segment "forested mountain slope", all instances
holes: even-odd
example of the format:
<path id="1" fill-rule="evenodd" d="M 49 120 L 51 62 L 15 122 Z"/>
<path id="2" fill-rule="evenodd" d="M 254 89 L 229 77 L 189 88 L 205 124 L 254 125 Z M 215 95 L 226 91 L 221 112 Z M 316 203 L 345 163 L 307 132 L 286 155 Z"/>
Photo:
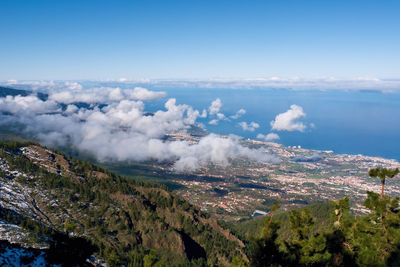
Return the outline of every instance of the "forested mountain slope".
<path id="1" fill-rule="evenodd" d="M 229 265 L 234 256 L 244 257 L 242 242 L 222 227 L 215 221 L 180 197 L 168 191 L 166 187 L 124 178 L 90 163 L 77 160 L 34 144 L 0 143 L 0 238 L 17 244 L 25 248 L 33 248 L 39 251 L 31 255 L 42 255 L 48 263 L 61 263 L 82 264 L 91 256 L 105 260 L 110 266 L 122 264 L 136 266 L 140 266 L 145 263 L 164 263 L 168 265 Z M 25 261 L 29 262 L 29 257 L 25 256 Z"/>
<path id="2" fill-rule="evenodd" d="M 323 231 L 332 229 L 332 214 L 334 211 L 334 205 L 329 202 L 321 202 L 312 204 L 297 210 L 309 210 L 312 217 L 313 217 L 315 224 L 314 232 Z M 234 232 L 243 240 L 247 240 L 253 237 L 257 236 L 261 234 L 262 227 L 264 226 L 265 217 L 259 217 L 251 220 L 242 222 L 232 226 Z M 289 223 L 289 218 L 292 211 L 288 211 L 284 212 L 279 212 L 273 216 L 274 220 L 279 221 L 280 223 L 280 227 L 278 231 L 279 237 L 280 240 L 284 240 L 290 237 L 292 234 Z"/>

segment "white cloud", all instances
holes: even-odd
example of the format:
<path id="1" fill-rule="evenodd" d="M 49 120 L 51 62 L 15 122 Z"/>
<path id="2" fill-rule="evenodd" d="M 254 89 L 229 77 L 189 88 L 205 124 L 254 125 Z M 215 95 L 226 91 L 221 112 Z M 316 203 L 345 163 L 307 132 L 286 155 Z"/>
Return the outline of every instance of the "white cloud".
<path id="1" fill-rule="evenodd" d="M 218 113 L 216 114 L 218 119 L 218 120 L 222 120 L 226 119 L 226 116 L 222 113 Z"/>
<path id="2" fill-rule="evenodd" d="M 78 107 L 75 105 L 68 105 L 65 111 L 66 114 L 72 114 L 78 111 Z"/>
<path id="3" fill-rule="evenodd" d="M 209 114 L 212 115 L 219 113 L 220 110 L 222 106 L 222 103 L 220 99 L 218 98 L 212 102 L 209 108 Z"/>
<path id="4" fill-rule="evenodd" d="M 73 90 L 81 90 L 83 89 L 82 85 L 76 82 L 65 82 L 65 85 L 68 89 Z"/>
<path id="5" fill-rule="evenodd" d="M 270 133 L 266 135 L 262 134 L 258 134 L 257 137 L 258 139 L 262 139 L 266 141 L 272 141 L 279 140 L 280 138 L 278 134 L 274 133 Z"/>
<path id="6" fill-rule="evenodd" d="M 219 121 L 221 120 L 225 120 L 229 121 L 229 119 L 224 115 L 226 114 L 221 113 L 220 110 L 222 106 L 222 103 L 220 99 L 218 98 L 212 102 L 208 109 L 210 117 L 214 115 L 215 119 L 210 120 L 209 123 L 211 125 L 218 125 Z M 205 110 L 204 109 L 201 117 L 205 118 L 207 115 Z M 204 115 L 206 116 L 203 116 Z"/>
<path id="7" fill-rule="evenodd" d="M 152 100 L 162 98 L 166 96 L 166 92 L 160 92 L 150 91 L 144 88 L 138 87 L 133 89 L 129 89 L 113 88 L 106 87 L 102 88 L 97 88 L 87 89 L 76 91 L 71 90 L 53 91 L 49 91 L 49 99 L 62 103 L 68 104 L 76 102 L 95 103 L 107 103 L 115 101 L 128 100 Z"/>
<path id="8" fill-rule="evenodd" d="M 215 119 L 211 120 L 209 122 L 210 125 L 218 125 L 219 120 Z"/>
<path id="9" fill-rule="evenodd" d="M 207 112 L 204 108 L 203 110 L 199 117 L 202 118 L 206 118 L 207 116 Z"/>
<path id="10" fill-rule="evenodd" d="M 127 95 L 128 93 L 131 98 L 131 99 L 142 100 L 152 100 L 162 98 L 166 96 L 167 94 L 164 92 L 157 92 L 148 90 L 145 88 L 139 87 L 137 87 L 132 90 L 134 91 L 127 91 Z"/>
<path id="11" fill-rule="evenodd" d="M 271 121 L 271 124 L 272 130 L 283 131 L 281 130 L 292 131 L 299 131 L 303 132 L 306 128 L 306 125 L 302 122 L 298 120 L 306 116 L 304 112 L 302 107 L 297 105 L 291 105 L 289 110 L 276 116 L 274 121 Z"/>
<path id="12" fill-rule="evenodd" d="M 259 128 L 260 125 L 259 124 L 255 122 L 251 122 L 248 124 L 245 122 L 241 122 L 237 124 L 239 124 L 239 126 L 241 126 L 244 131 L 251 131 L 251 132 L 255 131 L 255 129 Z"/>
<path id="13" fill-rule="evenodd" d="M 241 157 L 256 161 L 264 161 L 278 163 L 279 161 L 275 157 L 266 154 L 258 150 L 254 150 L 244 147 L 239 144 L 239 138 L 232 136 L 226 138 L 222 138 L 214 134 L 210 134 L 199 141 L 198 145 L 190 146 L 184 151 L 188 156 L 183 155 L 179 160 L 175 162 L 175 168 L 180 171 L 189 170 L 193 170 L 200 166 L 210 162 L 226 165 L 229 159 L 235 157 Z"/>
<path id="14" fill-rule="evenodd" d="M 217 117 L 215 118 L 210 120 L 209 123 L 211 125 L 218 125 L 219 121 L 223 120 L 228 121 L 232 121 L 229 119 L 236 119 L 240 117 L 247 112 L 246 111 L 246 110 L 242 108 L 237 111 L 234 115 L 229 116 L 229 117 L 224 114 L 220 112 L 222 105 L 220 98 L 218 98 L 212 102 L 208 109 L 210 117 L 211 116 Z M 205 116 L 201 116 L 202 118 L 206 117 L 206 112 L 204 109 L 202 115 L 205 114 Z"/>
<path id="15" fill-rule="evenodd" d="M 43 102 L 34 95 L 25 96 L 16 95 L 18 96 L 8 96 L 4 98 L 0 98 L 0 110 L 4 112 L 8 112 L 12 114 L 31 112 L 35 114 L 41 114 L 51 112 L 55 112 L 60 109 L 58 105 L 53 101 L 47 101 Z"/>
<path id="16" fill-rule="evenodd" d="M 235 114 L 235 115 L 230 116 L 230 118 L 234 119 L 238 119 L 239 118 L 246 113 L 246 110 L 242 108 L 238 110 Z"/>
<path id="17" fill-rule="evenodd" d="M 222 113 L 217 113 L 216 115 L 215 113 L 216 119 L 213 119 L 209 121 L 209 124 L 212 125 L 218 125 L 219 121 L 223 120 L 228 121 L 230 120 Z"/>
<path id="18" fill-rule="evenodd" d="M 290 89 L 313 90 L 377 90 L 386 92 L 399 91 L 400 89 L 400 79 L 381 79 L 374 77 L 357 77 L 345 79 L 341 79 L 332 77 L 304 78 L 294 77 L 290 78 L 280 77 L 262 77 L 264 78 L 242 79 L 226 79 L 184 80 L 158 80 L 156 79 L 143 81 L 152 86 L 157 86 L 161 88 L 166 87 L 196 88 L 222 88 L 241 89 L 264 88 L 281 88 Z M 141 81 L 132 81 L 133 84 L 138 83 L 144 83 Z"/>
<path id="19" fill-rule="evenodd" d="M 192 88 L 222 88 L 241 89 L 264 88 L 277 88 L 311 90 L 376 90 L 384 92 L 398 92 L 400 89 L 400 79 L 381 79 L 374 77 L 356 77 L 343 79 L 332 77 L 303 78 L 295 77 L 261 77 L 263 78 L 241 79 L 208 79 L 202 80 L 168 79 L 170 80 L 147 79 L 127 80 L 123 78 L 112 81 L 104 81 L 108 84 L 113 84 L 118 87 L 118 83 L 123 84 L 128 84 L 144 86 L 145 85 L 161 88 L 171 87 Z M 13 85 L 24 85 L 34 90 L 38 89 L 57 88 L 66 88 L 65 82 L 53 81 L 25 81 L 9 80 L 4 84 Z"/>
<path id="20" fill-rule="evenodd" d="M 25 126 L 24 131 L 48 146 L 61 145 L 70 145 L 78 150 L 93 154 L 100 161 L 114 160 L 121 161 L 128 161 L 133 160 L 140 161 L 153 159 L 160 161 L 166 160 L 175 162 L 175 168 L 180 171 L 190 171 L 209 163 L 227 164 L 229 159 L 238 157 L 274 163 L 280 160 L 259 150 L 250 149 L 241 145 L 239 137 L 231 136 L 224 138 L 212 134 L 200 139 L 197 144 L 190 144 L 184 141 L 164 141 L 166 133 L 184 131 L 192 125 L 196 124 L 196 120 L 203 114 L 188 105 L 182 104 L 177 104 L 175 98 L 168 99 L 165 103 L 165 109 L 158 110 L 151 115 L 147 114 L 144 102 L 137 100 L 127 99 L 119 100 L 123 96 L 133 96 L 119 88 L 97 88 L 93 90 L 70 90 L 55 96 L 51 93 L 48 100 L 43 101 L 35 96 L 21 96 L 0 98 L 0 111 L 7 112 L 0 117 L 0 123 L 5 125 L 11 121 Z M 63 111 L 56 100 L 65 103 L 70 101 L 79 102 L 86 102 L 95 90 L 100 99 L 107 100 L 107 106 L 101 107 L 95 104 L 89 109 L 70 104 Z M 151 91 L 138 89 L 129 91 L 137 98 L 142 97 L 148 100 Z"/>
<path id="21" fill-rule="evenodd" d="M 27 89 L 34 90 L 34 91 L 39 90 L 79 90 L 83 89 L 82 85 L 77 82 L 69 81 L 63 81 L 59 82 L 51 81 L 24 81 L 12 80 L 8 80 L 6 84 L 8 85 L 15 86 L 21 86 Z"/>

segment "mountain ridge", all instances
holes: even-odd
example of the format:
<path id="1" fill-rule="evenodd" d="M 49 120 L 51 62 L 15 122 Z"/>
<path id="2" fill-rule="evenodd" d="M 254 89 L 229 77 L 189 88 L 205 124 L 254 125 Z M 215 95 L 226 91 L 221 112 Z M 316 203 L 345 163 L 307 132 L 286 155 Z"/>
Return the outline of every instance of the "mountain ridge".
<path id="1" fill-rule="evenodd" d="M 28 229 L 33 237 L 27 238 L 37 245 L 42 237 L 44 245 L 35 247 L 47 251 L 60 245 L 55 237 L 74 243 L 74 238 L 81 238 L 91 245 L 93 250 L 89 255 L 82 255 L 81 260 L 92 254 L 107 261 L 108 265 L 128 264 L 136 260 L 152 258 L 155 262 L 164 261 L 169 264 L 228 265 L 234 256 L 246 257 L 243 251 L 244 244 L 228 230 L 224 229 L 213 219 L 190 204 L 182 198 L 170 192 L 165 186 L 146 183 L 125 178 L 90 163 L 76 160 L 33 143 L 0 143 L 1 171 L 1 189 L 3 193 L 0 200 L 1 210 L 1 220 L 11 225 L 22 225 L 21 229 Z M 16 243 L 23 244 L 27 247 L 34 247 L 21 241 Z"/>

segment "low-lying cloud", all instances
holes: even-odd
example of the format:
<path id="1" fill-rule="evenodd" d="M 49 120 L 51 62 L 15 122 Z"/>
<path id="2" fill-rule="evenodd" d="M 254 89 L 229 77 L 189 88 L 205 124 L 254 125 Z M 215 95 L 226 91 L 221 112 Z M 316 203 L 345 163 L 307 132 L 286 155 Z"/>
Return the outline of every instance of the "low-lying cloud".
<path id="1" fill-rule="evenodd" d="M 271 123 L 272 130 L 281 131 L 298 131 L 302 132 L 306 129 L 306 125 L 298 119 L 305 118 L 306 114 L 301 106 L 295 105 L 291 105 L 289 110 L 283 113 L 279 114 L 275 117 L 275 120 L 271 121 L 270 125 Z"/>
<path id="2" fill-rule="evenodd" d="M 240 122 L 238 123 L 241 128 L 245 131 L 249 131 L 253 132 L 254 131 L 261 126 L 258 123 L 254 122 L 246 123 L 248 122 Z"/>
<path id="3" fill-rule="evenodd" d="M 217 88 L 246 89 L 269 88 L 281 88 L 299 90 L 371 90 L 386 92 L 399 92 L 400 88 L 400 79 L 382 79 L 375 77 L 356 77 L 350 78 L 320 77 L 315 78 L 287 77 L 262 77 L 258 78 L 230 79 L 219 78 L 221 79 L 154 79 L 131 79 L 123 78 L 114 80 L 90 81 L 97 84 L 107 84 L 113 87 L 121 85 L 126 85 L 157 88 Z M 7 85 L 16 86 L 24 85 L 34 89 L 60 88 L 64 89 L 67 87 L 71 89 L 79 88 L 81 84 L 71 81 L 62 82 L 58 81 L 24 81 L 10 80 L 2 83 Z"/>
<path id="4" fill-rule="evenodd" d="M 220 121 L 229 121 L 234 120 L 239 118 L 246 113 L 246 110 L 242 108 L 237 111 L 234 115 L 227 116 L 220 111 L 223 105 L 221 100 L 222 99 L 218 98 L 213 101 L 212 102 L 208 109 L 209 114 L 210 118 L 209 124 L 212 125 L 218 125 Z M 203 110 L 203 114 L 207 114 L 205 110 Z M 200 117 L 204 118 L 207 116 L 202 116 Z"/>
<path id="5" fill-rule="evenodd" d="M 234 115 L 230 116 L 231 119 L 237 119 L 241 117 L 242 115 L 246 114 L 246 110 L 242 108 L 238 110 Z"/>
<path id="6" fill-rule="evenodd" d="M 12 80 L 8 80 L 8 81 L 4 83 L 4 82 L 1 84 L 15 88 L 19 88 L 33 90 L 33 91 L 40 90 L 52 91 L 65 90 L 82 90 L 83 86 L 79 83 L 74 81 L 24 81 Z"/>
<path id="7" fill-rule="evenodd" d="M 50 95 L 49 99 L 62 103 L 68 104 L 76 102 L 93 103 L 106 103 L 124 100 L 153 100 L 165 97 L 167 94 L 164 92 L 160 92 L 150 91 L 144 88 L 138 87 L 131 89 L 123 89 L 116 87 L 118 88 L 98 88 L 82 90 L 72 90 L 56 92 Z"/>
<path id="8" fill-rule="evenodd" d="M 250 149 L 239 144 L 240 139 L 234 136 L 230 136 L 227 138 L 222 138 L 213 134 L 211 134 L 201 139 L 197 145 L 186 147 L 182 151 L 183 155 L 175 163 L 175 168 L 181 171 L 195 169 L 208 162 L 212 162 L 227 165 L 229 157 L 241 157 L 256 161 L 261 161 L 275 163 L 279 163 L 278 159 L 259 150 Z"/>
<path id="9" fill-rule="evenodd" d="M 146 112 L 144 101 L 165 97 L 165 93 L 152 91 L 142 88 L 123 90 L 119 88 L 107 88 L 83 89 L 74 84 L 75 89 L 62 90 L 50 90 L 48 100 L 43 100 L 33 95 L 27 96 L 9 96 L 0 99 L 1 123 L 15 122 L 23 125 L 26 133 L 30 134 L 44 144 L 52 146 L 61 145 L 70 145 L 82 152 L 87 152 L 93 155 L 100 161 L 138 161 L 153 160 L 173 162 L 175 169 L 179 171 L 192 171 L 209 163 L 222 164 L 227 164 L 231 158 L 243 157 L 252 160 L 274 163 L 280 162 L 277 158 L 260 150 L 250 149 L 240 144 L 240 138 L 236 136 L 222 137 L 210 134 L 202 138 L 195 144 L 184 141 L 173 141 L 165 140 L 165 134 L 173 132 L 184 131 L 194 125 L 199 117 L 207 117 L 207 112 L 197 110 L 188 105 L 178 104 L 173 97 L 165 101 L 164 109 L 151 113 Z M 218 99 L 210 105 L 209 112 L 219 119 L 225 119 L 219 113 L 222 103 Z M 92 103 L 91 107 L 83 107 L 77 103 Z"/>
<path id="10" fill-rule="evenodd" d="M 0 111 L 7 112 L 12 114 L 23 115 L 26 113 L 42 114 L 52 112 L 56 112 L 60 110 L 59 106 L 56 102 L 52 101 L 44 101 L 40 100 L 37 96 L 33 95 L 23 96 L 18 95 L 16 96 L 7 96 L 4 98 L 0 98 Z"/>
<path id="11" fill-rule="evenodd" d="M 129 80 L 123 82 L 130 84 L 145 84 L 142 86 L 147 86 L 163 88 L 170 87 L 174 88 L 178 87 L 183 88 L 224 88 L 239 89 L 278 88 L 308 90 L 375 90 L 385 92 L 398 92 L 400 87 L 400 79 L 381 79 L 374 77 L 357 77 L 344 79 L 332 77 L 309 78 L 292 77 L 294 78 L 274 77 L 263 77 L 261 78 L 235 79 L 219 79 L 189 80 L 185 79 L 165 80 L 166 79 Z M 118 80 L 114 82 L 119 82 Z"/>
<path id="12" fill-rule="evenodd" d="M 220 98 L 218 98 L 212 102 L 209 108 L 209 114 L 212 115 L 219 113 L 220 110 L 222 106 L 222 102 L 221 102 Z"/>
<path id="13" fill-rule="evenodd" d="M 276 141 L 280 139 L 279 135 L 275 133 L 270 133 L 266 135 L 260 133 L 260 134 L 257 135 L 257 138 L 260 139 L 267 141 Z"/>

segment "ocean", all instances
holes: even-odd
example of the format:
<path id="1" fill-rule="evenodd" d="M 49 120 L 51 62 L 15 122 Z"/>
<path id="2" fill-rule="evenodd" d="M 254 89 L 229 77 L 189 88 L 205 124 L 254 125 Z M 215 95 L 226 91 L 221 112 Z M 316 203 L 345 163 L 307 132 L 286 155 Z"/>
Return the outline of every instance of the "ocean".
<path id="1" fill-rule="evenodd" d="M 178 104 L 188 104 L 201 111 L 207 108 L 214 99 L 220 98 L 222 102 L 222 107 L 220 111 L 228 117 L 241 108 L 246 109 L 246 114 L 237 119 L 221 120 L 218 125 L 209 125 L 210 118 L 197 120 L 206 127 L 207 131 L 224 135 L 234 134 L 247 138 L 255 139 L 258 133 L 266 134 L 271 132 L 271 122 L 277 114 L 286 112 L 293 103 L 302 107 L 307 116 L 302 120 L 307 127 L 304 132 L 294 131 L 275 131 L 281 137 L 277 142 L 287 146 L 300 146 L 307 149 L 326 150 L 331 150 L 336 153 L 351 154 L 360 154 L 400 160 L 400 93 L 384 93 L 379 91 L 353 90 L 302 90 L 280 89 L 247 89 L 157 88 L 148 87 L 148 89 L 168 92 L 168 98 L 176 98 Z M 238 123 L 243 121 L 248 123 L 253 121 L 259 124 L 259 128 L 252 132 L 243 130 Z M 163 107 L 166 99 L 146 103 L 146 108 L 150 111 L 154 111 Z"/>

